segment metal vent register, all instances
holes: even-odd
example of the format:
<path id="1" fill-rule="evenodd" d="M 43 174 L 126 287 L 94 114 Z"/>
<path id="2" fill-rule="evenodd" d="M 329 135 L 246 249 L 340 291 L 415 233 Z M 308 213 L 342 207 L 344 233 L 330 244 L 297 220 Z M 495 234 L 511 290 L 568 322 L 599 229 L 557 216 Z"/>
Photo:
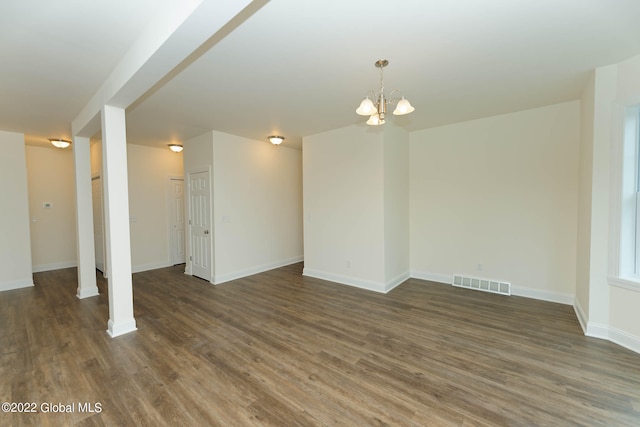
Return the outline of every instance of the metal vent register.
<path id="1" fill-rule="evenodd" d="M 511 284 L 507 282 L 480 278 L 471 277 L 459 275 L 454 275 L 452 284 L 453 286 L 477 290 L 505 295 L 511 295 Z"/>

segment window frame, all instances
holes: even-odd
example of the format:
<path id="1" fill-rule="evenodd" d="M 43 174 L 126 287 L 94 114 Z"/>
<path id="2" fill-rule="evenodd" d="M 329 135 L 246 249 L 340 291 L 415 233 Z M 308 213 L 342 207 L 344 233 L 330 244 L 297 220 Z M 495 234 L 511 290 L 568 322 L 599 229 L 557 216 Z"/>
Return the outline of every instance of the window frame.
<path id="1" fill-rule="evenodd" d="M 619 230 L 618 277 L 624 279 L 640 284 L 640 153 L 640 105 L 624 108 L 624 126 L 620 150 L 618 154 L 619 158 L 619 200 L 615 209 L 619 211 Z"/>

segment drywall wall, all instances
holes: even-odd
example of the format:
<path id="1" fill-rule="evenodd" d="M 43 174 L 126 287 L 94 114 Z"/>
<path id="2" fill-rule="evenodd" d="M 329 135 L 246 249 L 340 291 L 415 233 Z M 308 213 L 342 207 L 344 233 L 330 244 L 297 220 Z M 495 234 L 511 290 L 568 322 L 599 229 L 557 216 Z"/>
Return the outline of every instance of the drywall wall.
<path id="1" fill-rule="evenodd" d="M 384 235 L 385 245 L 384 249 L 385 265 L 385 286 L 387 290 L 401 283 L 410 276 L 409 231 L 409 190 L 410 186 L 409 177 L 409 133 L 402 128 L 397 126 L 391 121 L 384 125 L 383 143 L 384 157 Z"/>
<path id="2" fill-rule="evenodd" d="M 351 126 L 303 138 L 304 239 L 305 275 L 311 276 L 378 291 L 386 291 L 385 263 L 384 176 L 384 167 L 383 129 L 364 126 Z"/>
<path id="3" fill-rule="evenodd" d="M 165 267 L 171 265 L 169 222 L 168 189 L 170 177 L 183 177 L 183 157 L 181 153 L 175 153 L 167 148 L 160 148 L 128 144 L 127 149 L 129 185 L 129 208 L 130 220 L 132 271 L 136 272 Z"/>
<path id="4" fill-rule="evenodd" d="M 616 286 L 611 286 L 610 303 L 610 326 L 614 340 L 640 353 L 640 282 L 634 288 L 627 288 Z M 636 56 L 617 65 L 616 102 L 624 106 L 640 106 L 640 56 Z M 622 126 L 619 122 L 611 126 Z"/>
<path id="5" fill-rule="evenodd" d="M 131 244 L 132 273 L 169 266 L 171 264 L 169 224 L 168 189 L 169 178 L 173 176 L 183 176 L 183 164 L 182 153 L 173 153 L 170 149 L 127 144 L 127 163 Z M 92 176 L 101 175 L 101 142 L 97 141 L 91 144 Z"/>
<path id="6" fill-rule="evenodd" d="M 579 154 L 579 183 L 578 206 L 577 256 L 576 273 L 576 286 L 575 305 L 579 318 L 583 323 L 588 318 L 589 312 L 590 255 L 591 241 L 591 209 L 592 197 L 591 192 L 593 176 L 592 172 L 593 162 L 593 134 L 595 91 L 595 71 L 591 75 L 582 95 L 580 103 L 581 107 L 581 134 Z"/>
<path id="7" fill-rule="evenodd" d="M 32 263 L 34 272 L 44 271 L 77 266 L 76 247 L 76 230 L 75 226 L 76 210 L 73 153 L 71 149 L 61 149 L 45 147 L 25 146 L 28 180 Z"/>
<path id="8" fill-rule="evenodd" d="M 411 236 L 411 268 L 413 276 L 450 283 L 453 273 L 511 282 L 515 294 L 572 304 L 575 291 L 578 175 L 578 158 L 580 130 L 580 103 L 576 101 L 415 132 L 410 135 L 411 174 L 410 206 Z"/>
<path id="9" fill-rule="evenodd" d="M 213 212 L 215 267 L 214 280 L 216 284 L 297 262 L 302 261 L 302 155 L 300 151 L 281 146 L 277 147 L 263 141 L 258 141 L 214 131 L 212 135 L 213 141 Z"/>
<path id="10" fill-rule="evenodd" d="M 3 151 L 0 157 L 0 178 L 5 185 L 5 190 L 0 208 L 0 291 L 33 286 L 30 239 L 29 218 L 29 207 L 24 135 L 20 133 L 0 131 L 0 145 Z"/>
<path id="11" fill-rule="evenodd" d="M 593 129 L 592 196 L 590 226 L 589 232 L 592 240 L 590 258 L 589 306 L 586 312 L 586 334 L 609 339 L 640 353 L 640 282 L 635 278 L 621 277 L 619 247 L 620 238 L 619 233 L 620 198 L 621 160 L 623 131 L 625 122 L 624 108 L 640 106 L 640 56 L 636 56 L 620 63 L 597 69 L 595 73 L 595 99 L 593 109 Z"/>

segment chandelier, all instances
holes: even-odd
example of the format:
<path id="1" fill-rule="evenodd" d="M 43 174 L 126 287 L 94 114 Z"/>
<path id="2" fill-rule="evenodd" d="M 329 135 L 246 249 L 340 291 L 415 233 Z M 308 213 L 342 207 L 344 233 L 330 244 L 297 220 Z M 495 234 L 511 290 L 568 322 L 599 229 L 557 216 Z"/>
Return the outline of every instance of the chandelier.
<path id="1" fill-rule="evenodd" d="M 370 90 L 371 97 L 367 96 L 356 110 L 357 115 L 370 116 L 366 123 L 369 125 L 381 125 L 385 123 L 385 117 L 388 105 L 397 105 L 393 112 L 394 115 L 406 115 L 416 110 L 405 97 L 387 99 L 384 93 L 383 72 L 383 68 L 387 66 L 389 62 L 385 58 L 375 62 L 375 66 L 380 69 L 380 86 L 377 92 Z M 390 96 L 399 91 L 395 90 L 390 93 Z"/>

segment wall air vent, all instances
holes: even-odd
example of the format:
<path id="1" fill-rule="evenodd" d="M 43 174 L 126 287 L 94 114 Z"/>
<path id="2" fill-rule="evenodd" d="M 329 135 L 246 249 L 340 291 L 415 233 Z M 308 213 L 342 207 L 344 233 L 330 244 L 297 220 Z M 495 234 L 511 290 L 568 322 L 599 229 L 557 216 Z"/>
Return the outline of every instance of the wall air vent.
<path id="1" fill-rule="evenodd" d="M 478 290 L 486 292 L 495 293 L 503 295 L 511 295 L 511 283 L 501 281 L 457 275 L 454 275 L 452 285 L 458 287 Z"/>

